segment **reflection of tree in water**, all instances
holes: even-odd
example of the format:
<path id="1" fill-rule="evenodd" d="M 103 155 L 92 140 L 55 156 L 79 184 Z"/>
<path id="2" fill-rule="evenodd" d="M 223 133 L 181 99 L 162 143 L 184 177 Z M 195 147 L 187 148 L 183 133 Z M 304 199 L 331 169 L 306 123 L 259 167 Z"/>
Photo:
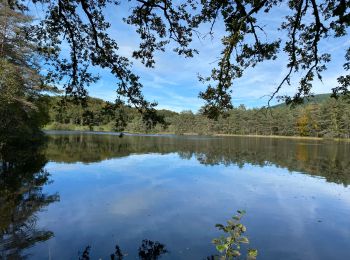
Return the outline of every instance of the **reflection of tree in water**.
<path id="1" fill-rule="evenodd" d="M 119 139 L 117 136 L 107 135 L 65 134 L 67 135 L 52 135 L 46 152 L 49 159 L 55 161 L 68 163 L 80 161 L 85 163 L 96 162 L 112 158 L 127 156 L 134 154 L 157 153 L 161 154 L 176 153 L 183 159 L 195 158 L 200 163 L 206 165 L 235 165 L 242 167 L 247 163 L 261 167 L 269 165 L 273 165 L 295 171 L 323 177 L 328 181 L 346 185 L 350 185 L 350 143 L 340 142 L 316 141 L 285 139 L 238 137 L 226 138 L 180 137 L 125 136 Z"/>
<path id="2" fill-rule="evenodd" d="M 115 247 L 115 251 L 112 255 L 111 253 L 111 260 L 122 260 L 124 255 L 123 254 L 119 246 L 120 245 L 116 245 Z"/>
<path id="3" fill-rule="evenodd" d="M 138 253 L 139 259 L 144 260 L 156 260 L 160 258 L 160 257 L 165 254 L 169 252 L 168 251 L 165 246 L 165 245 L 157 241 L 152 241 L 147 239 L 143 239 L 141 246 L 138 249 Z M 115 252 L 110 255 L 110 259 L 113 260 L 120 260 L 124 259 L 124 255 L 119 245 L 115 245 Z M 90 260 L 90 253 L 91 247 L 87 246 L 79 258 L 79 260 Z"/>
<path id="4" fill-rule="evenodd" d="M 33 246 L 35 243 L 48 240 L 54 234 L 50 231 L 38 230 L 36 226 L 37 218 L 35 213 L 39 211 L 48 205 L 53 202 L 58 201 L 59 197 L 57 194 L 49 195 L 43 193 L 43 186 L 49 182 L 49 173 L 43 168 L 47 161 L 43 153 L 40 153 L 40 147 L 32 147 L 24 149 L 17 149 L 13 147 L 5 149 L 3 148 L 0 154 L 0 259 L 22 259 L 27 256 L 22 255 L 22 250 Z"/>
<path id="5" fill-rule="evenodd" d="M 156 241 L 157 242 L 154 242 L 150 240 L 144 240 L 143 239 L 142 244 L 139 248 L 138 252 L 139 254 L 139 258 L 145 260 L 154 260 L 158 259 L 159 256 L 168 252 L 165 247 L 166 246 L 162 244 Z"/>

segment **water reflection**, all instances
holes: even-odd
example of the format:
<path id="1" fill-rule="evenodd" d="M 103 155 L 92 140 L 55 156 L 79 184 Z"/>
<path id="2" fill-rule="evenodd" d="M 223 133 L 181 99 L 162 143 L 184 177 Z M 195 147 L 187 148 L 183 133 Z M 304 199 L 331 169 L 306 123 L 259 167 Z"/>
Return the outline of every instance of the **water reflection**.
<path id="1" fill-rule="evenodd" d="M 143 240 L 141 245 L 138 250 L 138 254 L 140 259 L 145 260 L 154 260 L 158 259 L 161 255 L 165 254 L 168 252 L 165 246 L 157 241 L 155 242 L 146 239 L 144 240 Z"/>
<path id="2" fill-rule="evenodd" d="M 165 245 L 157 241 L 153 241 L 148 239 L 144 239 L 141 245 L 138 249 L 138 256 L 140 260 L 156 260 L 160 258 L 160 257 L 168 252 Z M 125 255 L 122 251 L 119 245 L 115 245 L 115 252 L 110 255 L 110 259 L 113 260 L 123 260 Z M 79 258 L 79 260 L 90 260 L 90 253 L 91 247 L 87 246 Z"/>
<path id="3" fill-rule="evenodd" d="M 58 194 L 47 194 L 43 193 L 43 186 L 49 183 L 49 174 L 44 168 L 47 161 L 41 147 L 30 147 L 18 149 L 11 147 L 7 147 L 2 149 L 0 156 L 0 259 L 22 259 L 28 256 L 23 255 L 23 250 L 28 248 L 39 242 L 46 241 L 54 235 L 53 232 L 37 228 L 37 220 L 36 213 L 52 203 L 59 200 Z"/>
<path id="4" fill-rule="evenodd" d="M 222 223 L 237 209 L 245 209 L 248 213 L 243 224 L 249 227 L 248 236 L 253 247 L 259 251 L 259 259 L 323 259 L 336 258 L 349 259 L 349 237 L 350 188 L 333 182 L 348 184 L 349 144 L 312 141 L 242 138 L 169 137 L 126 136 L 122 137 L 108 135 L 66 134 L 52 136 L 45 153 L 50 162 L 45 166 L 55 181 L 52 185 L 45 186 L 44 191 L 50 194 L 59 190 L 60 202 L 52 204 L 47 211 L 38 214 L 37 227 L 54 231 L 55 237 L 24 252 L 31 255 L 35 260 L 47 259 L 49 255 L 54 259 L 77 259 L 87 245 L 91 245 L 90 259 L 110 259 L 113 250 L 115 258 L 140 259 L 138 249 L 143 238 L 163 242 L 171 253 L 161 255 L 165 259 L 200 259 L 218 253 L 210 240 L 221 235 L 214 227 L 214 223 Z M 302 172 L 308 174 L 289 173 L 286 169 Z M 324 176 L 329 182 L 321 178 L 316 176 Z"/>
<path id="5" fill-rule="evenodd" d="M 52 135 L 46 153 L 49 160 L 67 163 L 81 162 L 86 163 L 97 162 L 108 159 L 128 156 L 132 154 L 159 153 L 159 154 L 178 153 L 182 159 L 189 159 L 194 157 L 203 165 L 216 165 L 220 164 L 229 165 L 233 164 L 242 167 L 247 164 L 263 167 L 272 164 L 278 167 L 286 168 L 290 171 L 295 171 L 323 177 L 328 181 L 348 186 L 350 182 L 350 143 L 341 142 L 337 143 L 328 141 L 302 140 L 262 138 L 247 138 L 237 137 L 223 138 L 185 137 L 180 138 L 168 136 L 161 137 L 143 136 L 125 136 L 121 138 L 111 135 L 78 134 Z"/>

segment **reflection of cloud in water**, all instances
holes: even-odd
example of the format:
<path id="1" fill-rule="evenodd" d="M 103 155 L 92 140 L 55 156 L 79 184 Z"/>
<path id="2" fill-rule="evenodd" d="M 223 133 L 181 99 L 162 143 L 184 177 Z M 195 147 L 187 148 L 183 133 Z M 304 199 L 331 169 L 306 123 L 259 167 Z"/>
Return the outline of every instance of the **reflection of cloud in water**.
<path id="1" fill-rule="evenodd" d="M 162 203 L 167 199 L 167 191 L 159 191 L 152 189 L 145 188 L 147 189 L 136 190 L 138 191 L 132 191 L 120 198 L 119 197 L 111 203 L 109 211 L 113 214 L 119 215 L 130 216 L 134 215 L 139 214 L 143 212 L 149 213 L 149 210 L 157 206 L 157 204 Z"/>

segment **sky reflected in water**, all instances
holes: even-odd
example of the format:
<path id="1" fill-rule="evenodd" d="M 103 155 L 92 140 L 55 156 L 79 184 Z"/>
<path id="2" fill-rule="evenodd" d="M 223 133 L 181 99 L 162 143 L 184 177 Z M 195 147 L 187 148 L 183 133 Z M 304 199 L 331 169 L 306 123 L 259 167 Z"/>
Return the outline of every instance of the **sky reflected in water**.
<path id="1" fill-rule="evenodd" d="M 45 167 L 53 183 L 44 186 L 43 192 L 48 194 L 59 193 L 60 201 L 49 204 L 44 210 L 37 213 L 37 227 L 53 232 L 53 237 L 24 251 L 34 259 L 77 259 L 80 252 L 90 244 L 92 259 L 108 259 L 117 243 L 127 255 L 126 259 L 136 259 L 137 250 L 144 238 L 165 244 L 168 251 L 161 259 L 203 259 L 217 252 L 210 241 L 221 234 L 215 227 L 215 223 L 225 223 L 239 208 L 248 211 L 242 221 L 248 228 L 247 234 L 251 242 L 249 246 L 258 249 L 260 259 L 350 259 L 350 198 L 348 161 L 342 158 L 349 149 L 348 144 L 332 144 L 314 141 L 256 140 L 244 138 L 217 138 L 131 137 L 75 135 L 53 135 L 46 150 L 48 162 Z M 330 158 L 328 154 L 335 154 L 335 158 Z"/>

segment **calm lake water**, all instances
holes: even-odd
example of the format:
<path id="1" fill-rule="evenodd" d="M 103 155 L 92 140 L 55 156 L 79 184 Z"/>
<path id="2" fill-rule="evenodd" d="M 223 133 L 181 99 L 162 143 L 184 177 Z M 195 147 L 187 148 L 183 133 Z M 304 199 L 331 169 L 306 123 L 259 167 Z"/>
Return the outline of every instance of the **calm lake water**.
<path id="1" fill-rule="evenodd" d="M 91 259 L 109 259 L 117 243 L 128 259 L 136 259 L 143 240 L 159 241 L 168 251 L 160 259 L 203 259 L 217 253 L 210 240 L 223 234 L 215 228 L 215 223 L 224 223 L 240 209 L 247 211 L 241 222 L 246 225 L 251 247 L 259 250 L 258 259 L 350 259 L 350 143 L 339 143 L 327 141 L 234 137 L 126 136 L 120 138 L 116 135 L 63 132 L 50 132 L 47 146 L 40 151 L 18 152 L 16 167 L 3 167 L 0 196 L 0 257 L 14 259 L 26 256 L 30 259 L 78 259 L 79 254 L 89 245 Z"/>

